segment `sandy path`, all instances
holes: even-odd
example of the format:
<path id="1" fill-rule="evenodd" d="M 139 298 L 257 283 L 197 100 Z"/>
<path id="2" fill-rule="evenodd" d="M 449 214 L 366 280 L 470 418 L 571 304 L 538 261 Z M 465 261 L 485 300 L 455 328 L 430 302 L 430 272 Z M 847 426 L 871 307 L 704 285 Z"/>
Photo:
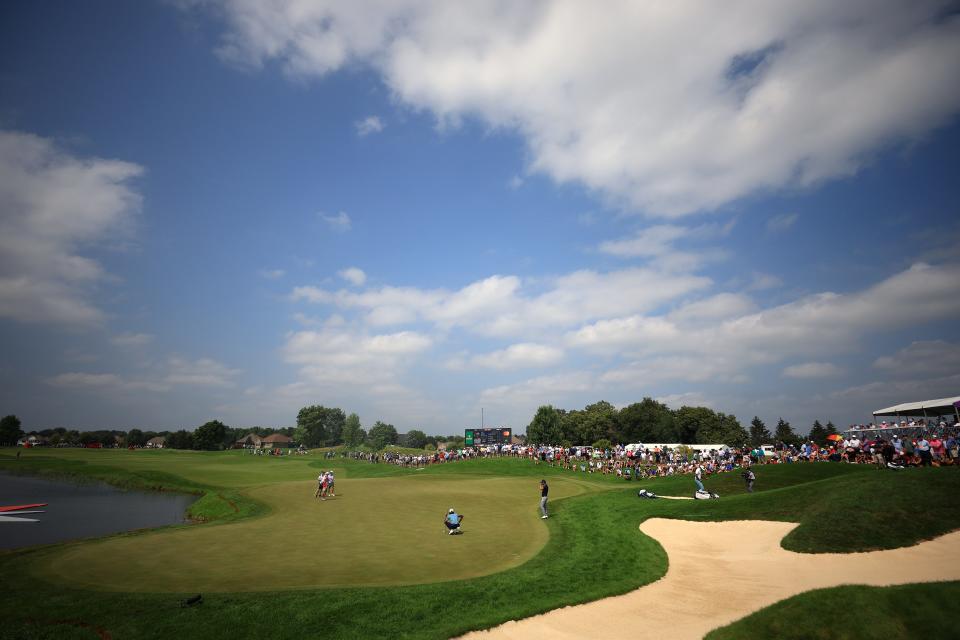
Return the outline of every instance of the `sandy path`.
<path id="1" fill-rule="evenodd" d="M 465 636 L 474 640 L 512 639 L 601 638 L 615 637 L 626 633 L 633 638 L 700 638 L 712 629 L 731 623 L 763 607 L 805 591 L 845 584 L 885 585 L 960 579 L 960 565 L 954 561 L 960 552 L 960 530 L 912 547 L 876 552 L 841 554 L 800 554 L 784 550 L 779 543 L 797 524 L 762 521 L 696 522 L 656 518 L 645 521 L 639 529 L 659 541 L 669 556 L 669 570 L 664 578 L 627 594 L 577 606 L 568 607 Z"/>

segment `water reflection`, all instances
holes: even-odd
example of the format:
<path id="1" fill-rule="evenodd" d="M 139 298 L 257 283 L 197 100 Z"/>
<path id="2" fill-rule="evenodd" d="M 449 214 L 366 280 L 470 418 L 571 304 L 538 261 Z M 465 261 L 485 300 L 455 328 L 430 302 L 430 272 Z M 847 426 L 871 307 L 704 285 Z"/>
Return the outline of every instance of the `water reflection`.
<path id="1" fill-rule="evenodd" d="M 101 536 L 123 531 L 156 527 L 184 522 L 186 509 L 197 498 L 188 495 L 155 492 L 123 491 L 103 483 L 81 484 L 0 473 L 0 506 L 36 503 L 48 503 L 47 507 L 40 507 L 45 513 L 31 514 L 23 517 L 39 520 L 35 523 L 0 522 L 0 549 L 10 549 L 82 538 Z"/>

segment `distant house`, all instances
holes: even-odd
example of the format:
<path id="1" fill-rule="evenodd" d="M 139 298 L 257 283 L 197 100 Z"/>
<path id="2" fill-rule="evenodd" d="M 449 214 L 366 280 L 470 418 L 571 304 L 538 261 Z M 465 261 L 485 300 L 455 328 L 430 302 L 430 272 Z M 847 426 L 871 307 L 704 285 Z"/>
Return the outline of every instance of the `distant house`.
<path id="1" fill-rule="evenodd" d="M 158 436 L 148 440 L 145 446 L 148 448 L 164 448 L 166 443 L 165 437 Z"/>
<path id="2" fill-rule="evenodd" d="M 278 433 L 274 433 L 261 439 L 261 445 L 269 448 L 288 447 L 292 446 L 293 439 L 291 437 Z"/>
<path id="3" fill-rule="evenodd" d="M 235 446 L 240 447 L 252 447 L 257 448 L 261 446 L 262 442 L 262 438 L 258 434 L 250 432 L 242 438 L 236 441 Z"/>
<path id="4" fill-rule="evenodd" d="M 266 436 L 260 436 L 254 433 L 250 433 L 235 442 L 235 447 L 270 448 L 288 447 L 292 446 L 293 439 L 291 437 L 277 433 Z"/>

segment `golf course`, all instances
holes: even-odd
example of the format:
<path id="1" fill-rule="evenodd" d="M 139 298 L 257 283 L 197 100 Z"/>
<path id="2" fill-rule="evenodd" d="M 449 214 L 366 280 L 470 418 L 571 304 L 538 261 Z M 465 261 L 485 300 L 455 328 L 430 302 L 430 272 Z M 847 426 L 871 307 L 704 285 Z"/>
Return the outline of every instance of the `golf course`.
<path id="1" fill-rule="evenodd" d="M 953 468 L 910 469 L 897 473 L 838 463 L 768 465 L 757 469 L 757 492 L 747 495 L 737 473 L 710 476 L 706 482 L 721 500 L 639 500 L 635 492 L 642 487 L 663 496 L 690 496 L 693 482 L 683 475 L 636 483 L 509 458 L 467 460 L 414 469 L 312 453 L 305 456 L 253 456 L 240 452 L 54 449 L 23 452 L 0 450 L 0 472 L 105 482 L 128 489 L 183 492 L 198 496 L 190 508 L 191 523 L 0 553 L 0 574 L 8 612 L 0 631 L 3 638 L 236 638 L 241 637 L 446 638 L 633 591 L 664 578 L 671 564 L 664 544 L 655 540 L 655 523 L 681 520 L 689 523 L 755 521 L 779 523 L 771 544 L 793 554 L 836 554 L 899 549 L 939 538 L 960 527 L 960 507 L 951 498 L 960 488 L 960 472 Z M 789 597 L 710 634 L 716 638 L 809 637 L 838 638 L 943 637 L 956 609 L 947 605 L 960 595 L 960 581 L 885 587 L 837 586 Z M 859 602 L 871 612 L 869 620 L 855 627 L 824 627 L 817 618 L 837 602 Z M 317 473 L 330 468 L 337 474 L 336 495 L 322 502 L 314 497 Z M 450 507 L 465 515 L 462 536 L 447 536 L 441 520 Z M 542 521 L 537 512 L 539 479 L 549 481 L 551 518 Z M 203 603 L 183 608 L 180 601 L 202 593 Z"/>

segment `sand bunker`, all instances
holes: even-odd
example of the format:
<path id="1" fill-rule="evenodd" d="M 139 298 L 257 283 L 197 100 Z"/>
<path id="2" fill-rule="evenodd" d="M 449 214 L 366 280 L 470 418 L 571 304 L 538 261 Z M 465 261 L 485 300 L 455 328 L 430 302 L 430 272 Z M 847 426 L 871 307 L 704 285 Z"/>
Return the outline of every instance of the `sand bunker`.
<path id="1" fill-rule="evenodd" d="M 885 551 L 844 554 L 800 554 L 784 550 L 779 543 L 797 524 L 762 521 L 698 522 L 650 518 L 639 528 L 662 544 L 669 557 L 669 570 L 661 580 L 624 595 L 561 609 L 464 636 L 475 640 L 510 639 L 603 638 L 619 636 L 628 627 L 632 638 L 700 638 L 711 630 L 730 623 L 775 602 L 809 590 L 847 584 L 860 584 L 876 586 L 960 579 L 960 564 L 946 560 L 960 555 L 960 530 L 915 546 Z"/>

